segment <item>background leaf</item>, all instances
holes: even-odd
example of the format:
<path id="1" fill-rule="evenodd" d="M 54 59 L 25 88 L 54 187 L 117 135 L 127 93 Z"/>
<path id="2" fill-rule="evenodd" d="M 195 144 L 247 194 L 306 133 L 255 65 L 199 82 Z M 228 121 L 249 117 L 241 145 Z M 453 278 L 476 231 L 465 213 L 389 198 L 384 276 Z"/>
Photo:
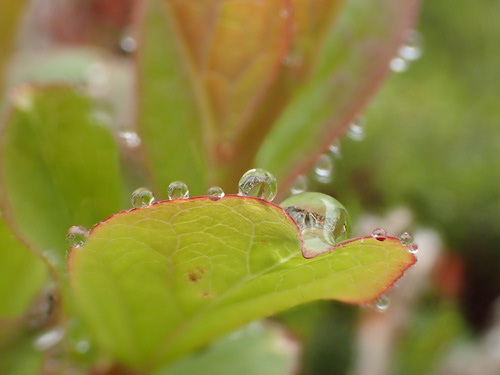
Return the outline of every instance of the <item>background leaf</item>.
<path id="1" fill-rule="evenodd" d="M 349 123 L 364 106 L 380 84 L 388 69 L 388 63 L 396 52 L 396 48 L 402 43 L 405 33 L 414 21 L 419 0 L 385 0 L 381 1 L 367 0 L 351 0 L 346 5 L 339 17 L 338 23 L 331 30 L 321 53 L 312 77 L 308 84 L 298 90 L 271 130 L 256 157 L 255 164 L 272 172 L 284 186 L 292 182 L 294 176 L 310 167 L 319 154 L 327 149 L 330 143 L 344 132 Z"/>
<path id="2" fill-rule="evenodd" d="M 295 224 L 281 208 L 261 200 L 236 196 L 228 196 L 218 201 L 212 201 L 205 197 L 164 202 L 145 208 L 119 213 L 93 229 L 86 244 L 80 248 L 73 248 L 69 257 L 69 275 L 77 304 L 100 344 L 120 361 L 135 367 L 157 365 L 177 358 L 248 322 L 273 314 L 298 304 L 318 299 L 336 299 L 357 303 L 374 299 L 400 277 L 405 269 L 414 263 L 415 259 L 397 239 L 391 238 L 381 242 L 370 237 L 353 241 L 312 259 L 304 259 L 301 253 L 299 234 Z"/>
<path id="3" fill-rule="evenodd" d="M 264 374 L 283 375 L 291 375 L 295 371 L 298 364 L 298 344 L 294 342 L 287 336 L 285 331 L 276 326 L 256 322 L 217 341 L 203 351 L 176 363 L 163 370 L 158 371 L 155 375 L 204 375 L 209 371 L 214 374 L 221 375 L 233 375 L 237 373 L 241 375 L 260 375 Z"/>
<path id="4" fill-rule="evenodd" d="M 36 255 L 32 253 L 21 243 L 13 235 L 0 215 L 0 276 L 0 318 L 11 317 L 17 316 L 25 312 L 29 306 L 35 294 L 41 287 L 47 276 L 46 265 Z"/>
<path id="5" fill-rule="evenodd" d="M 1 200 L 5 216 L 20 237 L 24 239 L 35 249 L 48 256 L 55 262 L 62 260 L 68 247 L 64 236 L 71 225 L 91 226 L 124 206 L 122 187 L 116 146 L 109 130 L 97 119 L 98 111 L 90 99 L 68 88 L 19 86 L 13 94 L 11 107 L 3 118 L 0 148 L 0 185 L 2 192 Z"/>

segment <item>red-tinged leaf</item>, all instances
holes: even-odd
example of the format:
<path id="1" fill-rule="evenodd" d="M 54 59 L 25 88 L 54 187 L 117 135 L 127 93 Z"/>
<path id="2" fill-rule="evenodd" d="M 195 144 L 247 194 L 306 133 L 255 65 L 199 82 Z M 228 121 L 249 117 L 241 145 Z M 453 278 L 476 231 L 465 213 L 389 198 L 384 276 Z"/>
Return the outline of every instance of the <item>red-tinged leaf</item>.
<path id="1" fill-rule="evenodd" d="M 368 302 L 381 294 L 415 262 L 415 257 L 395 238 L 380 241 L 370 237 L 349 241 L 311 259 L 302 257 L 300 235 L 295 223 L 280 207 L 259 199 L 237 196 L 227 196 L 217 201 L 202 197 L 161 202 L 148 207 L 119 213 L 93 228 L 85 245 L 71 250 L 68 261 L 70 279 L 76 302 L 101 346 L 119 360 L 132 367 L 153 367 L 180 357 L 226 333 L 256 319 L 266 317 L 302 303 L 319 299 L 335 299 L 356 303 Z"/>

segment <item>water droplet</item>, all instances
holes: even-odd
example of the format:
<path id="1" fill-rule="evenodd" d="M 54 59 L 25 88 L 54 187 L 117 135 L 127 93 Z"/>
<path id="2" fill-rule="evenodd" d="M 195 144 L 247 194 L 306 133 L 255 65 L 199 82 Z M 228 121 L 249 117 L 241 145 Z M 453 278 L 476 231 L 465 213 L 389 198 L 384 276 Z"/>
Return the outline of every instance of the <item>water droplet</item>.
<path id="1" fill-rule="evenodd" d="M 406 232 L 399 237 L 401 243 L 406 246 L 414 242 L 413 236 L 410 234 Z"/>
<path id="2" fill-rule="evenodd" d="M 131 35 L 127 34 L 120 39 L 119 45 L 121 50 L 126 53 L 133 53 L 137 48 L 137 42 Z"/>
<path id="3" fill-rule="evenodd" d="M 290 189 L 290 193 L 293 195 L 302 193 L 306 191 L 307 190 L 308 182 L 307 177 L 303 175 L 298 175 L 300 176 L 297 176 Z"/>
<path id="4" fill-rule="evenodd" d="M 405 60 L 412 61 L 418 60 L 422 54 L 422 39 L 421 34 L 414 30 L 410 32 L 410 33 L 406 43 L 399 49 L 398 53 L 399 57 Z"/>
<path id="5" fill-rule="evenodd" d="M 336 139 L 329 147 L 329 151 L 332 155 L 338 159 L 341 157 L 340 140 Z"/>
<path id="6" fill-rule="evenodd" d="M 185 199 L 189 198 L 189 189 L 187 185 L 183 182 L 181 181 L 175 181 L 171 183 L 170 184 L 168 188 L 168 196 L 170 200 L 181 199 Z"/>
<path id="7" fill-rule="evenodd" d="M 64 329 L 59 327 L 50 330 L 40 335 L 34 342 L 34 346 L 36 350 L 43 351 L 47 350 L 58 344 L 63 338 L 65 333 Z"/>
<path id="8" fill-rule="evenodd" d="M 124 140 L 125 144 L 129 147 L 131 148 L 135 148 L 139 146 L 141 144 L 141 140 L 137 133 L 130 131 L 119 132 L 119 137 Z"/>
<path id="9" fill-rule="evenodd" d="M 408 68 L 408 61 L 400 57 L 394 57 L 390 62 L 390 69 L 394 72 L 398 73 L 406 71 Z"/>
<path id="10" fill-rule="evenodd" d="M 246 196 L 255 197 L 269 201 L 272 201 L 275 197 L 277 193 L 277 182 L 275 177 L 269 172 L 263 169 L 257 168 L 259 169 L 252 169 L 246 172 L 241 178 L 239 182 L 239 195 Z"/>
<path id="11" fill-rule="evenodd" d="M 89 351 L 91 345 L 89 340 L 79 340 L 75 345 L 75 351 L 78 353 L 83 354 Z"/>
<path id="12" fill-rule="evenodd" d="M 131 199 L 133 207 L 138 208 L 146 207 L 150 205 L 154 202 L 154 195 L 149 189 L 142 187 L 135 189 L 132 194 Z"/>
<path id="13" fill-rule="evenodd" d="M 73 226 L 69 228 L 69 229 L 66 236 L 67 240 L 70 245 L 70 246 L 78 248 L 84 245 L 87 239 L 89 233 L 87 229 L 85 227 L 81 226 Z"/>
<path id="14" fill-rule="evenodd" d="M 349 216 L 344 206 L 334 198 L 325 194 L 313 192 L 307 192 L 291 196 L 280 204 L 297 224 L 301 232 L 304 241 L 304 245 L 311 253 L 320 253 L 333 245 L 348 239 L 350 229 L 349 220 Z"/>
<path id="15" fill-rule="evenodd" d="M 365 137 L 365 126 L 366 126 L 364 118 L 361 116 L 357 116 L 354 120 L 350 125 L 347 134 L 348 137 L 354 140 L 359 141 L 363 140 Z"/>
<path id="16" fill-rule="evenodd" d="M 418 246 L 417 244 L 413 242 L 413 243 L 408 244 L 407 247 L 409 252 L 413 254 L 417 253 L 418 251 Z"/>
<path id="17" fill-rule="evenodd" d="M 389 308 L 390 304 L 390 299 L 387 295 L 383 294 L 378 298 L 377 299 L 375 303 L 375 307 L 380 311 L 385 311 Z"/>
<path id="18" fill-rule="evenodd" d="M 222 188 L 217 186 L 215 186 L 210 188 L 209 188 L 207 192 L 207 195 L 210 200 L 215 201 L 219 200 L 225 196 L 225 194 Z"/>
<path id="19" fill-rule="evenodd" d="M 330 157 L 326 154 L 321 154 L 315 164 L 314 169 L 315 178 L 320 182 L 327 183 L 331 182 L 332 178 L 333 167 L 333 163 Z"/>
<path id="20" fill-rule="evenodd" d="M 382 228 L 376 228 L 372 233 L 372 237 L 378 240 L 379 241 L 384 241 L 387 237 L 387 232 Z"/>

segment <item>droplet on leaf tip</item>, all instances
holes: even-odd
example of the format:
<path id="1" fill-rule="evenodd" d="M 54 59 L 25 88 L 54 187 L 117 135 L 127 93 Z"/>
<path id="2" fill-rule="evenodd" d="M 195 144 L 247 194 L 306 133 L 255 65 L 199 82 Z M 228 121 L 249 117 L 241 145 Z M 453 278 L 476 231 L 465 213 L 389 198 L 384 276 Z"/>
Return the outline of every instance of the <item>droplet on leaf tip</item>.
<path id="1" fill-rule="evenodd" d="M 152 192 L 148 189 L 144 187 L 140 187 L 135 190 L 132 194 L 131 199 L 133 207 L 137 208 L 141 208 L 149 206 L 154 202 L 154 196 Z"/>
<path id="2" fill-rule="evenodd" d="M 168 196 L 169 200 L 182 199 L 188 199 L 189 197 L 189 189 L 188 187 L 184 182 L 180 181 L 175 181 L 171 183 L 170 184 L 168 188 Z"/>
<path id="3" fill-rule="evenodd" d="M 252 169 L 246 172 L 241 178 L 239 182 L 239 195 L 260 198 L 271 202 L 276 196 L 278 188 L 276 178 L 269 172 L 260 168 Z"/>
<path id="4" fill-rule="evenodd" d="M 413 254 L 417 253 L 418 251 L 418 246 L 417 244 L 413 242 L 413 243 L 408 244 L 407 247 L 408 251 Z"/>
<path id="5" fill-rule="evenodd" d="M 207 192 L 207 195 L 210 200 L 215 201 L 219 200 L 225 196 L 225 194 L 222 188 L 218 186 L 212 186 L 214 187 L 209 188 Z"/>
<path id="6" fill-rule="evenodd" d="M 376 228 L 372 233 L 372 237 L 378 240 L 378 241 L 382 241 L 386 240 L 387 236 L 387 232 L 382 228 Z"/>
<path id="7" fill-rule="evenodd" d="M 383 294 L 379 297 L 378 297 L 375 303 L 375 306 L 377 310 L 381 312 L 385 311 L 389 308 L 390 304 L 390 299 L 387 295 Z"/>
<path id="8" fill-rule="evenodd" d="M 71 247 L 75 247 L 77 248 L 83 246 L 87 240 L 89 233 L 89 232 L 85 227 L 81 226 L 73 226 L 69 228 L 69 229 L 66 236 L 67 240 Z"/>

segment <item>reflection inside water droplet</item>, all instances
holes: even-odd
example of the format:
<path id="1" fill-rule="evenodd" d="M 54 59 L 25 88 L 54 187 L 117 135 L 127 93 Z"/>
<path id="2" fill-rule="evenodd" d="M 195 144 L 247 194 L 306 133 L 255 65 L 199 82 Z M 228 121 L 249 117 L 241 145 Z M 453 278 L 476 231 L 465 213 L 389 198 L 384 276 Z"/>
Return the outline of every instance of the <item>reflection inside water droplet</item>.
<path id="1" fill-rule="evenodd" d="M 308 192 L 291 196 L 280 204 L 296 223 L 301 231 L 305 247 L 313 254 L 322 252 L 335 244 L 339 243 L 348 239 L 350 230 L 349 217 L 347 211 L 342 204 L 332 197 L 321 193 Z"/>
<path id="2" fill-rule="evenodd" d="M 169 200 L 181 199 L 185 199 L 189 198 L 189 189 L 187 185 L 183 182 L 181 181 L 175 181 L 171 183 L 170 184 L 168 188 L 168 194 Z"/>
<path id="3" fill-rule="evenodd" d="M 76 247 L 76 248 L 80 247 L 84 245 L 87 239 L 89 233 L 87 229 L 85 227 L 81 226 L 71 226 L 66 234 L 66 238 L 71 247 Z"/>
<path id="4" fill-rule="evenodd" d="M 215 201 L 219 200 L 225 196 L 225 194 L 222 188 L 217 186 L 215 186 L 210 188 L 209 188 L 207 192 L 207 195 L 210 200 Z"/>
<path id="5" fill-rule="evenodd" d="M 246 196 L 255 197 L 269 201 L 272 201 L 276 197 L 277 191 L 277 182 L 275 177 L 269 172 L 263 169 L 257 168 L 259 169 L 252 169 L 246 172 L 241 178 L 239 182 L 239 195 Z"/>
<path id="6" fill-rule="evenodd" d="M 138 208 L 146 207 L 150 205 L 154 202 L 154 196 L 152 192 L 148 189 L 143 187 L 140 187 L 133 192 L 131 198 L 133 207 Z"/>

